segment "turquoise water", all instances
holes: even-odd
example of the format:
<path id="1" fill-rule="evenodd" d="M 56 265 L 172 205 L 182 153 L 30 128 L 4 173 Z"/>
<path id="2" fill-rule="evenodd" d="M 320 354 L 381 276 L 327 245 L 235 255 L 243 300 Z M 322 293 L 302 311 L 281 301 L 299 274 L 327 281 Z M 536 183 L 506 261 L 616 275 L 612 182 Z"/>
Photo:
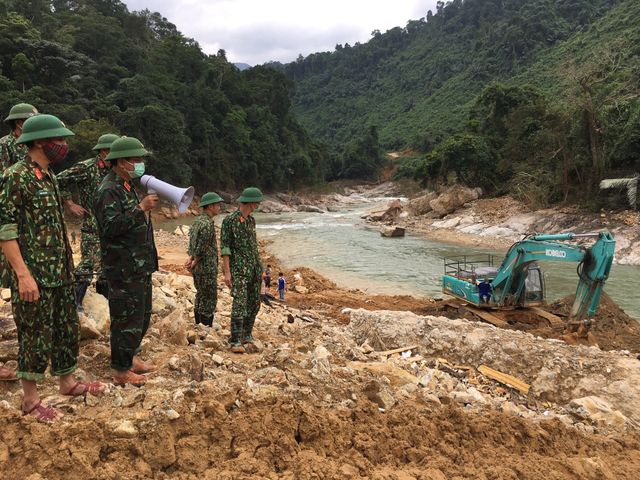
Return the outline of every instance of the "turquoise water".
<path id="1" fill-rule="evenodd" d="M 443 257 L 448 256 L 483 254 L 495 254 L 499 263 L 505 252 L 479 248 L 456 246 L 424 239 L 420 236 L 408 235 L 403 238 L 386 238 L 381 236 L 378 229 L 369 226 L 359 218 L 368 205 L 348 209 L 339 213 L 314 214 L 301 212 L 281 214 L 256 214 L 259 237 L 271 241 L 269 248 L 287 268 L 306 266 L 329 278 L 342 287 L 359 289 L 370 293 L 430 296 L 441 294 L 441 278 L 443 271 Z M 633 318 L 640 318 L 640 297 L 637 293 L 640 286 L 640 267 L 615 265 L 604 290 Z M 552 301 L 574 292 L 577 282 L 576 263 L 547 262 L 541 265 L 545 275 L 548 301 Z M 171 224 L 167 229 L 175 228 L 175 224 Z"/>

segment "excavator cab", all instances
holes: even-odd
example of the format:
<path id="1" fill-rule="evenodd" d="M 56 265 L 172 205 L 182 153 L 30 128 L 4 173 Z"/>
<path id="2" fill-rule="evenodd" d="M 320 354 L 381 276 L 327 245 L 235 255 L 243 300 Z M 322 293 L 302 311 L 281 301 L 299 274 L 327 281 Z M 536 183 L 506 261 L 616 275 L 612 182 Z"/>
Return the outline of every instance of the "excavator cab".
<path id="1" fill-rule="evenodd" d="M 545 291 L 544 276 L 542 271 L 536 263 L 530 265 L 529 264 L 523 290 L 519 304 L 525 307 L 541 306 L 544 302 L 545 296 Z"/>

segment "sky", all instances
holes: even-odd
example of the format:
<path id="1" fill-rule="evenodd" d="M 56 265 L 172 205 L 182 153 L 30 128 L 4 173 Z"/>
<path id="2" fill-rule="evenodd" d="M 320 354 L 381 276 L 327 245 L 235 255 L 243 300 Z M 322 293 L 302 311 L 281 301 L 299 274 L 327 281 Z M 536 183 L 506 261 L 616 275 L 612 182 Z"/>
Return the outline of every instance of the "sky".
<path id="1" fill-rule="evenodd" d="M 404 27 L 408 20 L 424 17 L 429 9 L 435 12 L 436 0 L 122 0 L 131 11 L 146 9 L 159 12 L 178 28 L 184 35 L 195 39 L 206 53 L 214 54 L 221 48 L 225 50 L 229 61 L 255 65 L 271 61 L 289 62 L 295 60 L 299 54 L 306 56 L 310 53 L 333 50 L 336 44 L 364 42 L 371 38 L 371 32 L 376 29 L 382 32 L 397 26 Z"/>

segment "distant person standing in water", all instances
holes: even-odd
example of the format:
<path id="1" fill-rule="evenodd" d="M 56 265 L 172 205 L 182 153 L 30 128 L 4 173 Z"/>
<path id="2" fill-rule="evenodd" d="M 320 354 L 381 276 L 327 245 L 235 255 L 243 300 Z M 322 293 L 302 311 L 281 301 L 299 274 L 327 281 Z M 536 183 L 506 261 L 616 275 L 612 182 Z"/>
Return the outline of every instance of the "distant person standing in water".
<path id="1" fill-rule="evenodd" d="M 282 272 L 279 273 L 278 284 L 278 290 L 279 298 L 281 301 L 285 301 L 285 299 L 286 281 Z"/>

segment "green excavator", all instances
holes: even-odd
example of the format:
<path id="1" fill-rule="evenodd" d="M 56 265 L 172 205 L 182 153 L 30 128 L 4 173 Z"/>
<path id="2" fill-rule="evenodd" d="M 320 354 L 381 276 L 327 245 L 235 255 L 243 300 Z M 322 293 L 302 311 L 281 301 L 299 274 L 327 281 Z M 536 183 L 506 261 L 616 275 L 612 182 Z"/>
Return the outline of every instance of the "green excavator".
<path id="1" fill-rule="evenodd" d="M 546 261 L 577 262 L 578 283 L 574 302 L 569 317 L 569 323 L 586 325 L 596 312 L 605 282 L 609 275 L 614 255 L 615 241 L 611 233 L 604 232 L 580 234 L 572 233 L 530 235 L 512 245 L 499 266 L 494 266 L 492 255 L 482 258 L 467 256 L 445 259 L 445 273 L 442 279 L 443 292 L 463 301 L 466 306 L 483 319 L 491 322 L 504 321 L 504 315 L 495 315 L 491 313 L 518 309 L 530 309 L 553 323 L 558 318 L 540 308 L 545 302 L 544 276 L 538 263 Z M 596 241 L 589 247 L 564 242 L 593 237 Z M 490 293 L 481 297 L 478 283 L 483 281 L 490 284 Z"/>

